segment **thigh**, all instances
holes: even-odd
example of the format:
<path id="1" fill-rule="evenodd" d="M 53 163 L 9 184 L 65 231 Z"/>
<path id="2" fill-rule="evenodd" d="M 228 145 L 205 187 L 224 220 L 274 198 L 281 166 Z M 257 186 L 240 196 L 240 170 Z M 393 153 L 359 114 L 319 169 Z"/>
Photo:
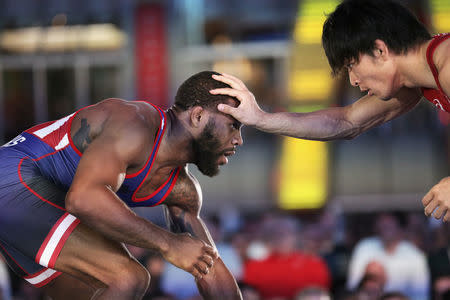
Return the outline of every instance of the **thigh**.
<path id="1" fill-rule="evenodd" d="M 50 296 L 51 300 L 61 300 L 59 299 L 68 300 L 85 300 L 92 299 L 98 289 L 93 287 L 74 277 L 70 275 L 63 273 L 43 288 L 45 294 Z"/>
<path id="2" fill-rule="evenodd" d="M 127 269 L 132 264 L 139 264 L 122 243 L 116 242 L 109 239 L 82 223 L 81 222 L 70 235 L 63 247 L 56 261 L 55 268 L 57 270 L 71 275 L 89 284 L 98 288 L 111 281 L 111 278 L 117 277 L 120 272 Z"/>

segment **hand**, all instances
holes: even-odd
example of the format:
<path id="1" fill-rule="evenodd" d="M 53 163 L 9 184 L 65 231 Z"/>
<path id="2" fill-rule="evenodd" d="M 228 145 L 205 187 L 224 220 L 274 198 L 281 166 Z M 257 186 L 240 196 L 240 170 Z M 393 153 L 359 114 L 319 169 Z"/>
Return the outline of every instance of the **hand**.
<path id="1" fill-rule="evenodd" d="M 227 84 L 232 88 L 220 88 L 209 91 L 210 93 L 215 94 L 227 95 L 238 99 L 240 103 L 237 108 L 224 104 L 218 104 L 218 110 L 224 113 L 232 115 L 236 119 L 245 125 L 256 126 L 264 119 L 264 113 L 258 105 L 253 94 L 249 91 L 243 82 L 239 79 L 231 75 L 225 74 L 220 75 L 211 75 L 214 79 Z"/>
<path id="2" fill-rule="evenodd" d="M 180 268 L 192 274 L 197 279 L 202 279 L 203 275 L 209 274 L 209 270 L 213 265 L 214 261 L 218 256 L 217 252 L 213 247 L 198 239 L 193 237 L 188 233 L 181 234 L 175 234 L 169 242 L 169 247 L 167 252 L 162 254 L 167 261 Z"/>
<path id="3" fill-rule="evenodd" d="M 446 177 L 437 184 L 423 197 L 422 202 L 424 206 L 425 215 L 429 216 L 433 215 L 437 220 L 443 217 L 444 222 L 450 222 L 450 177 Z"/>

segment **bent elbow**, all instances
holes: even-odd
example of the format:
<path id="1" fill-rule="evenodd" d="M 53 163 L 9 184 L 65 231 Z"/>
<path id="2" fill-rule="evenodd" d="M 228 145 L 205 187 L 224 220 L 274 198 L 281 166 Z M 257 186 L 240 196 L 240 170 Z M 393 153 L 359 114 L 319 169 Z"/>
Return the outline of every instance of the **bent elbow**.
<path id="1" fill-rule="evenodd" d="M 80 215 L 84 210 L 85 212 L 85 204 L 83 200 L 85 197 L 83 192 L 75 189 L 70 189 L 66 196 L 65 203 L 65 207 L 67 211 L 68 212 L 76 216 Z"/>

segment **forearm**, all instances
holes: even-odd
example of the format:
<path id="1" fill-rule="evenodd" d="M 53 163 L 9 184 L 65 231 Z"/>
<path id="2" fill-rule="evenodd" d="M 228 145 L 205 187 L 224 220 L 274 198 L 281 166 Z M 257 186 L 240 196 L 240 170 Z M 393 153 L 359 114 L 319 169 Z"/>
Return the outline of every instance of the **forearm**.
<path id="1" fill-rule="evenodd" d="M 319 140 L 323 141 L 339 139 L 347 139 L 355 137 L 360 133 L 359 129 L 344 118 L 343 117 L 342 108 L 332 108 L 309 113 L 293 113 L 289 112 L 269 113 L 265 113 L 254 126 L 258 129 L 270 133 L 311 140 Z"/>
<path id="2" fill-rule="evenodd" d="M 83 189 L 89 192 L 69 192 L 66 201 L 66 207 L 68 211 L 80 219 L 84 223 L 97 231 L 109 239 L 148 249 L 152 249 L 163 252 L 168 249 L 170 239 L 174 234 L 138 216 L 123 203 L 113 191 L 106 187 L 94 187 L 87 189 Z"/>
<path id="3" fill-rule="evenodd" d="M 218 299 L 229 300 L 242 299 L 242 297 L 236 281 L 231 273 L 220 258 L 219 258 L 214 261 L 214 266 L 210 268 L 209 273 L 196 281 L 200 293 L 204 299 Z M 172 214 L 168 216 L 169 226 L 171 231 L 179 233 L 186 232 L 201 239 L 207 243 L 215 247 L 212 239 L 206 227 L 201 219 L 194 215 L 185 213 L 185 211 L 173 209 Z"/>
<path id="4" fill-rule="evenodd" d="M 202 279 L 196 280 L 197 286 L 202 297 L 207 300 L 220 299 L 226 300 L 237 299 L 242 299 L 241 293 L 233 276 L 229 271 L 223 262 L 219 257 L 214 263 L 214 265 L 210 270 L 209 274 L 205 275 Z"/>

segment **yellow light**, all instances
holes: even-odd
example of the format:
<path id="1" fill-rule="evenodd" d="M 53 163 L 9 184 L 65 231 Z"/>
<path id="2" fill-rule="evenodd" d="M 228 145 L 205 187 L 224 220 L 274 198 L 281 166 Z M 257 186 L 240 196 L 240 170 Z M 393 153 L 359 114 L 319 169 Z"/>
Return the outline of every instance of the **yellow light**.
<path id="1" fill-rule="evenodd" d="M 279 201 L 280 208 L 285 209 L 316 209 L 320 208 L 325 204 L 328 192 L 328 149 L 327 143 L 315 141 L 309 141 L 291 138 L 284 138 L 280 166 Z M 311 111 L 323 108 L 322 106 L 315 106 L 301 109 L 304 111 Z"/>
<path id="2" fill-rule="evenodd" d="M 296 23 L 294 31 L 294 40 L 299 43 L 310 44 L 321 44 L 322 27 L 328 13 L 332 12 L 339 3 L 339 0 L 305 0 L 301 2 L 299 9 L 299 16 Z"/>
<path id="3" fill-rule="evenodd" d="M 446 0 L 431 0 L 430 3 L 432 14 L 432 22 L 434 27 L 436 31 L 436 33 L 439 33 L 450 32 L 450 1 Z"/>
<path id="4" fill-rule="evenodd" d="M 322 101 L 329 98 L 331 90 L 332 84 L 332 78 L 328 69 L 329 68 L 323 69 L 296 70 L 293 70 L 291 74 L 291 79 L 289 82 L 289 91 L 292 99 L 297 100 L 304 100 L 314 102 L 318 101 Z"/>

